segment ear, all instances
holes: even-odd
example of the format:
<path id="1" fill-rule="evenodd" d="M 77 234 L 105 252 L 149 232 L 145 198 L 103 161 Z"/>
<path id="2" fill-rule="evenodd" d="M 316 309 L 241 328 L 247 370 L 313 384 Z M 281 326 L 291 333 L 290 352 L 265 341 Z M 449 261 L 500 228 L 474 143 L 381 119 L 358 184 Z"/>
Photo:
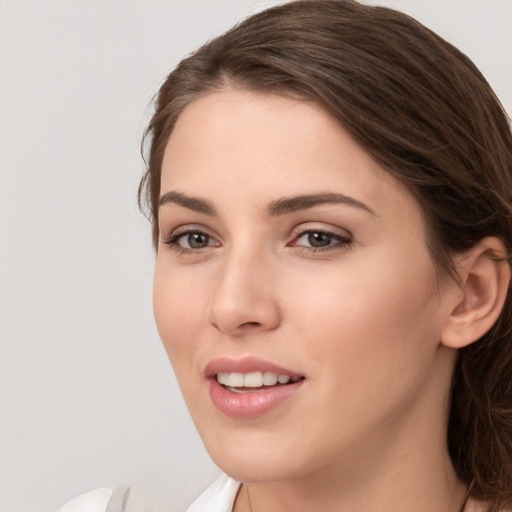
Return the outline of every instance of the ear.
<path id="1" fill-rule="evenodd" d="M 481 338 L 494 324 L 498 318 L 503 308 L 509 286 L 511 274 L 510 266 L 506 260 L 507 254 L 506 249 L 502 241 L 495 237 L 486 237 L 464 254 L 457 258 L 456 265 L 460 278 L 456 304 L 445 324 L 441 334 L 441 343 L 447 347 L 456 348 L 461 348 L 468 345 Z"/>

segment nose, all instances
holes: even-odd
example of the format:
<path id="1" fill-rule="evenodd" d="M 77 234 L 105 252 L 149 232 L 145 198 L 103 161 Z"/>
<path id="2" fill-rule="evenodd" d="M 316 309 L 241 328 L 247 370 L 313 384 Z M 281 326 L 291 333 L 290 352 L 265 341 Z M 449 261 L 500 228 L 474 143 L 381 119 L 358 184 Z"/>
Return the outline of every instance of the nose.
<path id="1" fill-rule="evenodd" d="M 253 255 L 249 256 L 245 254 L 233 254 L 227 257 L 223 264 L 223 268 L 219 275 L 209 309 L 209 321 L 212 326 L 227 335 L 239 337 L 254 333 L 269 331 L 276 329 L 279 325 L 281 320 L 281 315 L 277 301 L 276 272 L 263 258 Z"/>

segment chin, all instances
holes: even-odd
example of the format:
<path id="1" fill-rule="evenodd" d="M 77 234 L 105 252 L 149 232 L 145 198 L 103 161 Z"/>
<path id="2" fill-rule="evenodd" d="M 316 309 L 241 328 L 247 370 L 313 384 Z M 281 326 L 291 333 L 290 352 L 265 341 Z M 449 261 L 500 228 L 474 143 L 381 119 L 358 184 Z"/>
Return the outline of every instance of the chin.
<path id="1" fill-rule="evenodd" d="M 257 439 L 250 435 L 231 436 L 225 443 L 217 439 L 212 442 L 206 441 L 205 445 L 210 456 L 217 466 L 228 475 L 238 481 L 245 482 L 258 482 L 288 480 L 295 478 L 306 472 L 307 464 L 301 460 L 301 454 L 289 443 L 283 442 L 283 435 L 277 443 L 272 439 L 261 438 Z"/>
<path id="2" fill-rule="evenodd" d="M 271 461 L 242 460 L 238 457 L 233 458 L 223 457 L 214 461 L 222 471 L 232 478 L 240 482 L 262 482 L 290 480 L 298 476 L 287 464 L 282 465 L 286 467 L 277 466 Z"/>

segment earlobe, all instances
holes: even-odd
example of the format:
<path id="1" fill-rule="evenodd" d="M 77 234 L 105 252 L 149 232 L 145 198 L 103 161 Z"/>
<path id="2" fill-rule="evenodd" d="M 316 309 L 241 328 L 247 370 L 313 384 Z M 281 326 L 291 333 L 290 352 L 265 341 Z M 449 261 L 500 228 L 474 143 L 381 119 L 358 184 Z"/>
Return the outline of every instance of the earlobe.
<path id="1" fill-rule="evenodd" d="M 502 241 L 495 237 L 486 237 L 463 255 L 458 262 L 457 267 L 460 278 L 460 289 L 462 297 L 452 309 L 441 334 L 441 343 L 447 347 L 456 348 L 461 348 L 468 345 L 481 338 L 495 323 L 503 309 L 509 286 L 511 274 L 510 267 L 506 259 L 506 249 Z"/>

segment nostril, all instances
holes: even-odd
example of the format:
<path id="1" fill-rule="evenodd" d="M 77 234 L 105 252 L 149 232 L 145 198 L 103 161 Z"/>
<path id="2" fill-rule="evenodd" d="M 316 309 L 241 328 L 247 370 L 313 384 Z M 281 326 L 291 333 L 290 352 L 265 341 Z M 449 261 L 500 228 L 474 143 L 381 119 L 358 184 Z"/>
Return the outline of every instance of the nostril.
<path id="1" fill-rule="evenodd" d="M 236 327 L 235 329 L 243 329 L 247 328 L 251 329 L 252 328 L 260 327 L 262 324 L 258 322 L 244 322 Z M 222 330 L 216 322 L 211 322 L 211 325 L 215 328 L 219 330 Z"/>
<path id="2" fill-rule="evenodd" d="M 236 329 L 240 332 L 256 330 L 261 328 L 263 324 L 259 322 L 252 321 L 250 322 L 245 322 L 240 324 Z"/>

